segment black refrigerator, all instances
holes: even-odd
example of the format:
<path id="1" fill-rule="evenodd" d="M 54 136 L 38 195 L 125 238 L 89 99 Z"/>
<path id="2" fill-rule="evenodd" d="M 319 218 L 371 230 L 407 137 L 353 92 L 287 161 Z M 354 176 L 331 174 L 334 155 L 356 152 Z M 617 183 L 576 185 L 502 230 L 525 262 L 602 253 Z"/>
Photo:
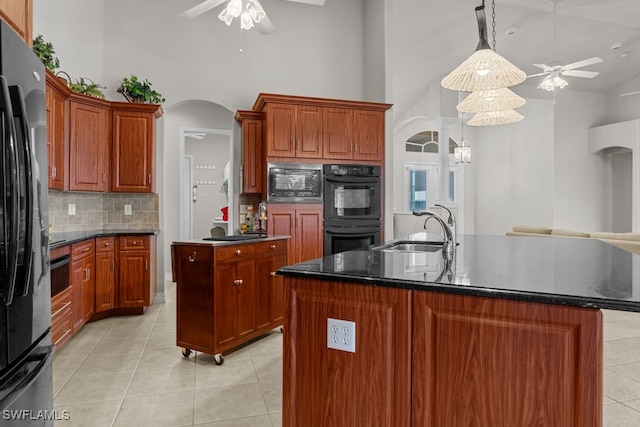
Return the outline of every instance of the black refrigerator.
<path id="1" fill-rule="evenodd" d="M 0 205 L 0 426 L 52 426 L 56 414 L 52 411 L 52 365 L 53 349 L 50 332 L 51 320 L 48 234 L 47 173 L 48 169 L 46 131 L 45 73 L 43 65 L 31 49 L 4 22 L 0 21 L 0 130 L 1 138 L 0 185 L 2 189 Z"/>

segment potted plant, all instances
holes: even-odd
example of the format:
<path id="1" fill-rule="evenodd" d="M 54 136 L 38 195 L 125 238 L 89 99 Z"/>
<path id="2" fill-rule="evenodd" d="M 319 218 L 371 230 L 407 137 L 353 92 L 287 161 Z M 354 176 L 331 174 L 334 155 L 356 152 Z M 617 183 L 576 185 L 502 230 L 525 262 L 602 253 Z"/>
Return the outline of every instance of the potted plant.
<path id="1" fill-rule="evenodd" d="M 130 102 L 159 104 L 165 101 L 161 94 L 151 88 L 152 84 L 147 79 L 139 80 L 137 76 L 131 74 L 131 78 L 123 78 L 121 85 L 116 91 L 120 93 Z"/>
<path id="2" fill-rule="evenodd" d="M 55 51 L 53 47 L 52 43 L 45 41 L 42 35 L 38 35 L 37 37 L 33 39 L 33 50 L 45 66 L 48 69 L 53 72 L 60 66 L 58 58 L 54 56 Z"/>
<path id="3" fill-rule="evenodd" d="M 95 83 L 90 79 L 81 77 L 74 83 L 69 82 L 69 86 L 72 91 L 101 99 L 105 98 L 104 94 L 101 90 L 106 88 Z M 85 79 L 88 81 L 86 83 Z"/>

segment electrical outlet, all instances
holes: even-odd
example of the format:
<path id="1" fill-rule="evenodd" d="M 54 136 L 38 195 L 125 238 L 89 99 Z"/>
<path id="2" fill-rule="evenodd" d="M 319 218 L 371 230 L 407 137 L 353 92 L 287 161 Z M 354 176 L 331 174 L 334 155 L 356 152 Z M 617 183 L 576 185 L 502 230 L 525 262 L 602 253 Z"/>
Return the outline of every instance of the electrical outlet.
<path id="1" fill-rule="evenodd" d="M 69 204 L 68 207 L 68 215 L 76 215 L 76 205 L 74 204 Z"/>
<path id="2" fill-rule="evenodd" d="M 355 322 L 329 318 L 327 320 L 327 347 L 330 348 L 355 353 L 356 337 L 356 326 Z"/>
<path id="3" fill-rule="evenodd" d="M 132 215 L 132 206 L 128 204 L 124 205 L 124 215 Z"/>

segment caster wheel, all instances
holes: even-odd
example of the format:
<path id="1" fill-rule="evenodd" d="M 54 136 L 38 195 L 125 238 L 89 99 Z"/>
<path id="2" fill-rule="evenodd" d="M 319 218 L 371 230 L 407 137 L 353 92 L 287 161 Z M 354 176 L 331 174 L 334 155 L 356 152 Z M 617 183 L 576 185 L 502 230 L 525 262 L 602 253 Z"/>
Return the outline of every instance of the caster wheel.
<path id="1" fill-rule="evenodd" d="M 219 366 L 223 364 L 224 362 L 224 358 L 222 354 L 216 354 L 218 355 L 214 355 L 214 363 Z"/>
<path id="2" fill-rule="evenodd" d="M 182 351 L 182 354 L 183 356 L 188 358 L 192 352 L 190 349 L 186 348 L 185 347 Z"/>

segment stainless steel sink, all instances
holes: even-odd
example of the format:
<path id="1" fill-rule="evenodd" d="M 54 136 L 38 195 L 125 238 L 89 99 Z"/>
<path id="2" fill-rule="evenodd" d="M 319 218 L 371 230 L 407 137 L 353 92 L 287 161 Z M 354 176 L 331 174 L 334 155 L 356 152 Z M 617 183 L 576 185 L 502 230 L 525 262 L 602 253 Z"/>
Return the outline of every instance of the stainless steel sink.
<path id="1" fill-rule="evenodd" d="M 388 252 L 436 252 L 442 249 L 443 245 L 443 242 L 419 241 L 398 241 L 371 248 L 373 250 L 383 251 Z"/>

